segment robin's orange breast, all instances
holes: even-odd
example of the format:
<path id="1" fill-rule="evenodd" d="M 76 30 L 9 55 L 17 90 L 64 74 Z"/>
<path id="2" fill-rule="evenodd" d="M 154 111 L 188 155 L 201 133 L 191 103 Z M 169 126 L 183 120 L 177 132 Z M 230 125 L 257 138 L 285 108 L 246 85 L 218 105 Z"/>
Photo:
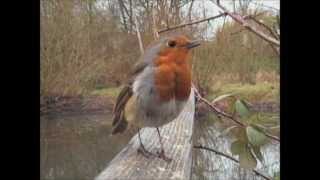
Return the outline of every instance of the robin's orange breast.
<path id="1" fill-rule="evenodd" d="M 174 57 L 167 56 L 161 57 L 155 61 L 156 70 L 154 79 L 156 90 L 158 93 L 161 101 L 168 101 L 174 98 L 178 100 L 187 100 L 189 96 L 191 88 L 191 72 L 190 67 L 183 54 L 181 55 L 178 54 Z"/>

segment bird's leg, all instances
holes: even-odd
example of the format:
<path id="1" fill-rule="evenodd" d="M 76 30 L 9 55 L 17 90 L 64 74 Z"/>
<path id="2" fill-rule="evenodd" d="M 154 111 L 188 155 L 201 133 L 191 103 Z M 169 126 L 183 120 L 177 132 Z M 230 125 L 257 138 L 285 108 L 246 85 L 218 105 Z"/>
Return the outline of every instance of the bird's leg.
<path id="1" fill-rule="evenodd" d="M 163 145 L 162 140 L 159 129 L 160 128 L 156 127 L 159 138 L 159 140 L 161 148 L 160 152 L 157 153 L 159 158 L 161 158 L 166 161 L 169 162 L 170 162 L 173 160 L 165 155 L 165 154 Z"/>
<path id="2" fill-rule="evenodd" d="M 147 151 L 142 143 L 141 138 L 140 132 L 140 128 L 138 128 L 138 136 L 140 144 L 139 148 L 138 148 L 137 152 L 140 153 L 147 158 L 148 158 L 153 154 L 151 152 Z"/>

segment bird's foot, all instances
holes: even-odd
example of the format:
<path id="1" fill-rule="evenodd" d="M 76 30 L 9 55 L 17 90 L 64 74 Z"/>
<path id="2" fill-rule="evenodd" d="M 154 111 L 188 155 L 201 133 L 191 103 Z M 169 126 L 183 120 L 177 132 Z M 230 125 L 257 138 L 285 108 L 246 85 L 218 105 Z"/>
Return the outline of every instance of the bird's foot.
<path id="1" fill-rule="evenodd" d="M 169 163 L 173 160 L 172 159 L 166 156 L 164 150 L 163 149 L 157 152 L 158 157 L 164 160 L 168 163 Z"/>
<path id="2" fill-rule="evenodd" d="M 153 155 L 153 154 L 145 149 L 144 146 L 140 146 L 137 151 L 139 153 L 137 154 L 142 154 L 144 157 L 149 158 Z"/>

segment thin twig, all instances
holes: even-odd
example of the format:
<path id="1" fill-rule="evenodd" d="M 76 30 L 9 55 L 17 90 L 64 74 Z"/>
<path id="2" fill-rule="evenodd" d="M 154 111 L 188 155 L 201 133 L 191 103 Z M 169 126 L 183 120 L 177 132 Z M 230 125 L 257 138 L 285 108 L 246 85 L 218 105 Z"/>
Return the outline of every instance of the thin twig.
<path id="1" fill-rule="evenodd" d="M 246 29 L 240 29 L 240 30 L 233 32 L 230 33 L 230 35 L 234 35 L 239 33 L 245 30 Z"/>
<path id="2" fill-rule="evenodd" d="M 259 4 L 256 2 L 252 1 L 251 3 L 255 4 L 259 6 L 262 6 L 266 8 L 274 10 L 278 12 L 281 11 L 279 9 L 269 6 L 263 4 Z"/>
<path id="3" fill-rule="evenodd" d="M 224 30 L 225 23 L 227 16 L 224 16 L 223 25 L 222 26 L 222 30 Z"/>
<path id="4" fill-rule="evenodd" d="M 252 20 L 263 27 L 268 30 L 273 37 L 279 40 L 279 37 L 277 35 L 270 27 L 263 23 L 253 17 L 250 17 L 248 18 Z"/>
<path id="5" fill-rule="evenodd" d="M 239 125 L 243 127 L 247 126 L 246 125 L 238 120 L 234 119 L 232 115 L 226 113 L 214 106 L 207 100 L 201 96 L 197 89 L 194 87 L 193 86 L 195 94 L 198 99 L 202 101 L 210 107 L 214 112 L 227 118 L 228 118 L 233 121 Z"/>
<path id="6" fill-rule="evenodd" d="M 134 15 L 135 24 L 137 36 L 138 38 L 139 46 L 141 54 L 144 54 L 144 50 L 141 36 L 140 34 L 138 21 L 136 17 L 136 15 Z"/>
<path id="7" fill-rule="evenodd" d="M 248 126 L 244 123 L 236 119 L 231 115 L 227 113 L 226 113 L 213 105 L 207 100 L 201 96 L 201 95 L 195 86 L 193 84 L 193 87 L 195 94 L 198 99 L 202 101 L 212 109 L 210 110 L 212 110 L 219 115 L 220 115 L 229 119 L 233 121 L 242 127 L 246 127 Z M 280 142 L 280 139 L 277 137 L 269 134 L 265 132 L 261 132 L 263 133 L 268 137 L 271 139 L 275 140 L 279 142 Z"/>
<path id="8" fill-rule="evenodd" d="M 280 38 L 276 32 L 271 28 L 265 24 L 261 22 L 254 17 L 252 16 L 250 16 L 247 18 L 252 20 L 259 25 L 263 27 L 267 30 L 268 30 L 271 35 L 276 39 L 279 40 Z M 270 46 L 274 52 L 278 55 L 280 55 L 280 51 L 279 48 L 274 46 L 273 44 L 269 43 Z"/>
<path id="9" fill-rule="evenodd" d="M 231 156 L 222 152 L 215 150 L 211 148 L 210 148 L 200 145 L 196 146 L 192 146 L 197 149 L 201 149 L 213 152 L 217 154 L 218 155 L 220 155 L 233 161 L 237 163 L 239 163 L 239 160 L 238 160 Z M 252 171 L 257 175 L 263 177 L 263 178 L 268 180 L 272 180 L 272 178 L 268 177 L 265 175 L 264 175 L 256 170 L 253 169 Z"/>
<path id="10" fill-rule="evenodd" d="M 256 14 L 251 14 L 243 16 L 243 19 L 248 20 L 246 19 L 256 18 L 260 16 L 265 14 L 264 10 L 263 12 L 255 13 Z M 241 29 L 238 31 L 232 32 L 231 35 L 233 35 L 241 32 L 246 29 Z"/>
<path id="11" fill-rule="evenodd" d="M 280 51 L 279 47 L 276 47 L 271 44 L 269 44 L 269 45 L 275 53 L 279 56 L 280 55 Z"/>
<path id="12" fill-rule="evenodd" d="M 153 32 L 154 38 L 155 40 L 159 39 L 159 34 L 156 27 L 155 13 L 153 5 L 152 6 L 152 17 L 153 25 L 152 23 L 153 27 Z"/>
<path id="13" fill-rule="evenodd" d="M 254 17 L 252 18 L 257 18 L 257 17 L 265 14 L 267 12 L 263 11 L 255 14 L 252 14 L 244 16 L 243 17 L 244 19 L 248 19 Z"/>
<path id="14" fill-rule="evenodd" d="M 262 15 L 266 12 L 259 12 L 261 13 L 246 15 L 247 16 L 243 16 L 243 19 L 247 20 L 248 19 L 257 18 L 257 17 Z M 245 30 L 246 29 L 241 28 L 243 29 L 239 29 L 238 31 L 236 31 L 229 34 L 234 35 L 241 32 Z"/>
<path id="15" fill-rule="evenodd" d="M 189 21 L 191 21 L 191 12 L 193 7 L 194 1 L 195 0 L 191 0 L 191 3 L 189 7 L 188 14 L 187 16 L 189 17 Z"/>
<path id="16" fill-rule="evenodd" d="M 271 135 L 267 133 L 264 133 L 265 135 L 271 139 L 276 140 L 280 142 L 280 139 L 276 136 Z"/>
<path id="17" fill-rule="evenodd" d="M 185 27 L 186 26 L 200 23 L 212 20 L 223 16 L 227 15 L 226 13 L 222 13 L 220 14 L 215 16 L 200 20 L 192 22 L 186 23 L 181 24 L 176 26 L 170 27 L 165 28 L 158 31 L 159 34 L 164 32 L 176 29 Z"/>
<path id="18" fill-rule="evenodd" d="M 234 13 L 232 13 L 229 11 L 219 3 L 213 3 L 215 4 L 228 15 L 233 19 L 244 27 L 258 36 L 266 41 L 275 45 L 279 47 L 281 42 L 276 39 L 267 35 L 263 32 L 258 30 L 253 26 L 248 23 L 241 15 Z"/>

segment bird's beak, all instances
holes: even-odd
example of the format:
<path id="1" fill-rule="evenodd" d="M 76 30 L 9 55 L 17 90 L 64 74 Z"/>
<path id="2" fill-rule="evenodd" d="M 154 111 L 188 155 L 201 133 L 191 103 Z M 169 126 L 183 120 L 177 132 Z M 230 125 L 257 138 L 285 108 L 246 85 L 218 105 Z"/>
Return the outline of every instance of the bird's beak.
<path id="1" fill-rule="evenodd" d="M 190 42 L 186 45 L 187 49 L 191 49 L 200 45 L 200 40 L 194 40 L 196 41 L 192 41 Z"/>

